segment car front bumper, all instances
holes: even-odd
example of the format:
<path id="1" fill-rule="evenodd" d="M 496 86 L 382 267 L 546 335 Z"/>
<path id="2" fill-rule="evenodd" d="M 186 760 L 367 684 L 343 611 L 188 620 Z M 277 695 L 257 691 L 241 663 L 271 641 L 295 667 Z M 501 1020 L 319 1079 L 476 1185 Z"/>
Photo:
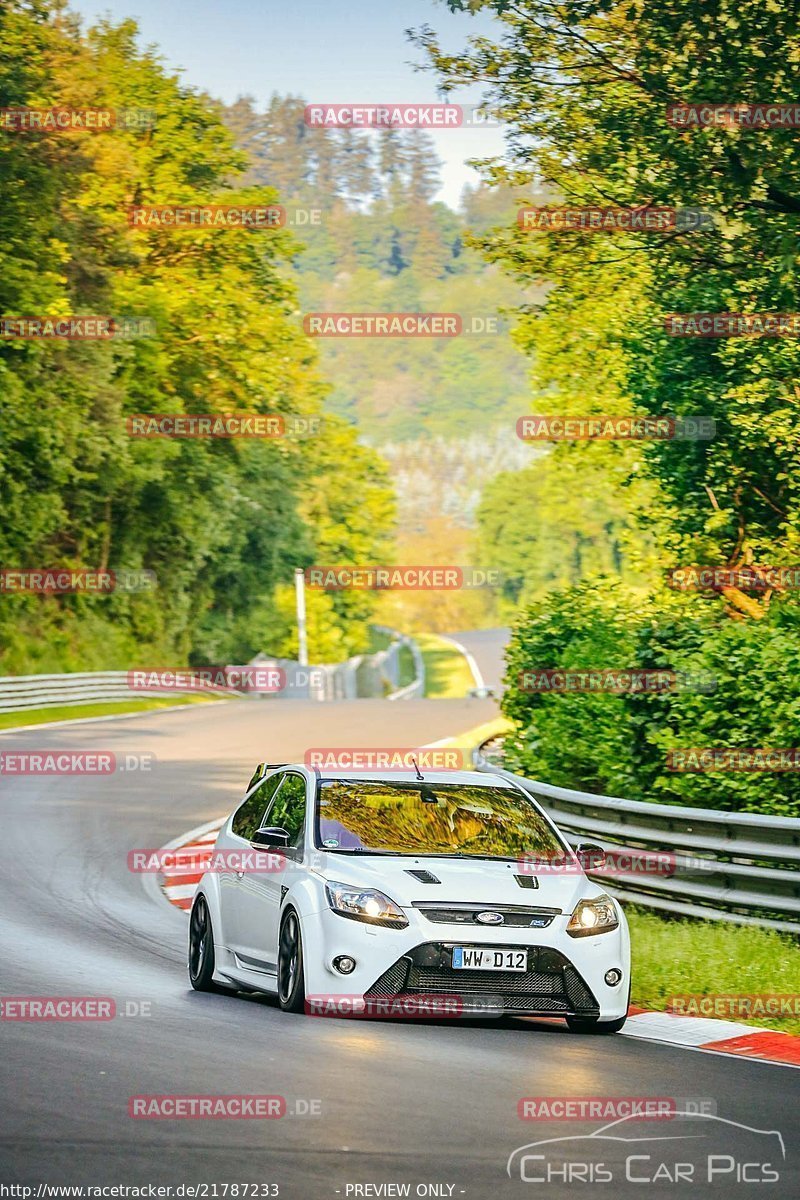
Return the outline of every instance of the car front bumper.
<path id="1" fill-rule="evenodd" d="M 630 953 L 627 926 L 621 913 L 618 929 L 575 939 L 565 932 L 569 914 L 558 914 L 547 928 L 519 928 L 481 927 L 433 923 L 416 910 L 405 910 L 410 926 L 402 930 L 373 926 L 324 910 L 301 918 L 305 942 L 306 993 L 322 1010 L 327 999 L 344 999 L 357 1010 L 363 1001 L 367 1012 L 380 1009 L 379 1001 L 392 997 L 405 999 L 435 997 L 449 999 L 444 1015 L 508 1013 L 554 1017 L 567 1016 L 613 1020 L 626 1015 L 630 982 Z M 475 946 L 525 950 L 528 958 L 525 972 L 466 970 L 452 968 L 452 947 Z M 354 958 L 356 967 L 349 975 L 342 975 L 333 964 L 340 955 Z M 605 974 L 614 967 L 622 976 L 617 984 L 606 984 Z"/>

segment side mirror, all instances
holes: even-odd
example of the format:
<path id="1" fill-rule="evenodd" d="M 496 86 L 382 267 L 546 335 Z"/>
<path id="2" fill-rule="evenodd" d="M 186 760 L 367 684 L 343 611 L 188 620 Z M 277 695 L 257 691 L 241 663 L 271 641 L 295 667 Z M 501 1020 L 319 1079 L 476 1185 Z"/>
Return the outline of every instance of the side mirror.
<path id="1" fill-rule="evenodd" d="M 256 831 L 251 839 L 251 846 L 255 848 L 270 847 L 284 847 L 288 845 L 290 837 L 289 832 L 283 828 L 279 827 L 266 827 Z"/>
<path id="2" fill-rule="evenodd" d="M 578 858 L 584 871 L 596 871 L 603 868 L 606 864 L 606 851 L 599 845 L 587 842 L 581 842 L 573 846 L 574 851 Z"/>

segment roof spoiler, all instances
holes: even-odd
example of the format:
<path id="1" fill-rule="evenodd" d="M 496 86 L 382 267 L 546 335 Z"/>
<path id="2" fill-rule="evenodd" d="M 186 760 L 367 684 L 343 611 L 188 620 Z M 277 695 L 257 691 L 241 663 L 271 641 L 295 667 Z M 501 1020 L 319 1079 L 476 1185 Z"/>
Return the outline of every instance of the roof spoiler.
<path id="1" fill-rule="evenodd" d="M 248 793 L 257 783 L 261 781 L 268 772 L 278 768 L 290 765 L 286 763 L 271 763 L 263 762 L 257 766 L 247 786 Z"/>
<path id="2" fill-rule="evenodd" d="M 258 766 L 254 771 L 247 787 L 248 792 L 263 780 L 266 773 L 272 770 L 276 770 L 280 767 L 291 767 L 294 763 L 286 762 L 259 762 Z M 313 767 L 314 773 L 319 780 L 319 767 Z"/>

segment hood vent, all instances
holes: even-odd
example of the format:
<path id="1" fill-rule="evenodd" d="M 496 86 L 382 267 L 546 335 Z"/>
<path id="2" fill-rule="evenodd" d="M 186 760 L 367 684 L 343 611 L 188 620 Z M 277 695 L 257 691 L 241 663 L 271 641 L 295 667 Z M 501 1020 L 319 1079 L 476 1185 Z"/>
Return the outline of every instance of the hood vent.
<path id="1" fill-rule="evenodd" d="M 428 884 L 440 884 L 441 880 L 436 877 L 433 873 L 425 869 L 410 869 L 405 872 L 420 882 Z"/>
<path id="2" fill-rule="evenodd" d="M 524 875 L 516 874 L 514 877 L 521 888 L 526 889 L 538 889 L 539 885 L 537 877 L 530 875 Z"/>

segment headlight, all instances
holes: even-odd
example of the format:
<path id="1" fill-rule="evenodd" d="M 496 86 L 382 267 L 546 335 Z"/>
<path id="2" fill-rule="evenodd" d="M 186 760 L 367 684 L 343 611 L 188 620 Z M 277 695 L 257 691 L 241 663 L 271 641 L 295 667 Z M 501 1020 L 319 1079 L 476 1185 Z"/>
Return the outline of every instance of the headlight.
<path id="1" fill-rule="evenodd" d="M 573 937 L 579 937 L 608 932 L 620 926 L 616 909 L 609 895 L 603 894 L 595 898 L 581 900 L 576 907 L 567 925 L 567 933 Z"/>
<path id="2" fill-rule="evenodd" d="M 378 890 L 361 888 L 343 883 L 329 882 L 326 886 L 326 893 L 329 905 L 334 912 L 344 917 L 386 927 L 401 928 L 407 927 L 408 921 L 402 910 L 388 897 Z"/>

